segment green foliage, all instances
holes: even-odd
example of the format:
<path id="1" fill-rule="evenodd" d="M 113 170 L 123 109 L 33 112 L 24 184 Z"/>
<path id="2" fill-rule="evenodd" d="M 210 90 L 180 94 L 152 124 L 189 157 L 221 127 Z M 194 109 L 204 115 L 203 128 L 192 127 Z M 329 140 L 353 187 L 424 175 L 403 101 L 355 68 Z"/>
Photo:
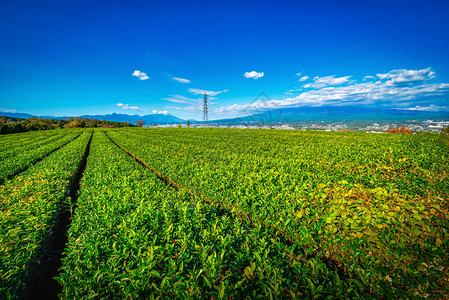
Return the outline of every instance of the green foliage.
<path id="1" fill-rule="evenodd" d="M 6 149 L 0 153 L 0 184 L 4 182 L 5 180 L 31 165 L 46 155 L 68 143 L 80 135 L 82 131 L 78 129 L 63 132 L 59 131 L 49 131 L 39 134 L 35 134 L 34 138 L 29 138 L 13 140 L 4 139 L 0 141 L 0 148 Z"/>
<path id="2" fill-rule="evenodd" d="M 75 215 L 69 234 L 69 241 L 59 281 L 63 286 L 62 298 L 106 297 L 111 298 L 225 298 L 278 298 L 331 296 L 344 298 L 355 297 L 360 289 L 353 279 L 339 279 L 335 269 L 328 267 L 318 259 L 306 259 L 298 248 L 287 246 L 263 228 L 250 227 L 228 211 L 166 185 L 156 178 L 155 174 L 137 164 L 135 160 L 117 147 L 102 133 L 95 133 Z"/>
<path id="3" fill-rule="evenodd" d="M 34 117 L 27 119 L 18 119 L 14 118 L 0 117 L 0 134 L 4 134 L 34 131 L 68 128 L 93 128 L 97 127 L 108 128 L 131 127 L 135 126 L 127 122 L 117 122 L 83 118 L 79 117 L 75 118 L 70 117 L 64 120 L 54 119 L 43 119 Z"/>
<path id="4" fill-rule="evenodd" d="M 333 261 L 339 266 L 357 275 L 363 285 L 370 288 L 373 293 L 386 296 L 405 295 L 409 297 L 428 294 L 443 290 L 448 265 L 445 259 L 449 245 L 447 229 L 448 225 L 449 165 L 448 149 L 443 137 L 433 134 L 411 135 L 378 135 L 358 133 L 294 132 L 211 129 L 178 132 L 169 129 L 156 129 L 151 131 L 135 130 L 120 130 L 109 133 L 118 143 L 179 184 L 243 216 L 257 226 L 262 224 L 272 229 L 273 234 L 281 234 L 307 253 Z"/>
<path id="5" fill-rule="evenodd" d="M 449 134 L 449 126 L 447 127 L 442 129 L 441 132 L 444 133 Z"/>
<path id="6" fill-rule="evenodd" d="M 0 293 L 0 298 L 4 299 L 17 298 L 23 288 L 24 280 L 32 270 L 31 268 L 43 253 L 45 249 L 45 242 L 51 233 L 56 215 L 65 201 L 69 184 L 83 156 L 86 145 L 92 133 L 85 132 L 78 138 L 11 180 L 5 182 L 0 188 Z"/>
<path id="7" fill-rule="evenodd" d="M 433 134 L 405 135 L 384 135 L 348 132 L 342 133 L 200 128 L 188 129 L 154 128 L 150 129 L 128 128 L 95 130 L 69 234 L 69 240 L 58 281 L 63 287 L 61 297 L 70 299 L 93 298 L 299 298 L 413 298 L 447 296 L 449 205 L 449 155 L 446 135 Z M 45 247 L 45 240 L 58 204 L 68 202 L 64 193 L 88 138 L 85 133 L 6 183 L 0 189 L 0 261 L 2 299 L 16 295 L 31 263 Z M 38 133 L 22 133 L 0 137 L 0 163 L 13 165 L 15 159 L 32 164 L 33 159 L 44 155 L 32 152 L 71 138 L 78 131 L 65 129 Z"/>

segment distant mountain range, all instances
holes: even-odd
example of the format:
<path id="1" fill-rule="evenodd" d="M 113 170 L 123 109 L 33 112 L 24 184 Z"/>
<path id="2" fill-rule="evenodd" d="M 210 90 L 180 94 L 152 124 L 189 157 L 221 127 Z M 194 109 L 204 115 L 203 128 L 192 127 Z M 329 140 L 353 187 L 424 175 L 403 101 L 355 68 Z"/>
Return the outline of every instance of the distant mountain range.
<path id="1" fill-rule="evenodd" d="M 449 120 L 449 111 L 444 111 L 434 112 L 430 111 L 410 110 L 370 108 L 353 106 L 342 106 L 338 107 L 324 106 L 319 107 L 284 108 L 266 111 L 243 117 L 213 120 L 209 123 L 218 124 L 264 123 L 295 122 L 334 121 L 335 122 L 342 121 L 346 122 L 357 121 L 377 122 L 388 121 L 399 121 L 422 120 L 430 119 L 437 120 Z M 113 113 L 104 115 L 81 115 L 86 118 L 119 122 L 126 122 L 135 123 L 139 120 L 144 120 L 146 125 L 159 124 L 179 124 L 188 121 L 168 114 L 151 114 L 143 116 Z M 34 117 L 34 115 L 23 113 L 14 113 L 0 112 L 0 116 L 5 116 L 17 118 L 29 118 Z M 40 118 L 65 119 L 69 117 L 39 116 L 35 116 Z M 192 123 L 200 123 L 200 121 L 192 120 L 188 120 Z"/>
<path id="2" fill-rule="evenodd" d="M 336 122 L 340 121 L 349 122 L 354 121 L 358 122 L 363 121 L 372 122 L 395 121 L 425 120 L 430 119 L 449 120 L 449 111 L 441 111 L 437 112 L 413 110 L 385 109 L 360 107 L 354 106 L 323 106 L 319 107 L 286 108 L 271 110 L 243 117 L 217 120 L 211 121 L 213 123 L 223 124 L 230 123 L 266 123 L 289 122 L 305 122 L 328 121 Z"/>
<path id="3" fill-rule="evenodd" d="M 144 120 L 145 124 L 149 125 L 154 124 L 167 124 L 180 123 L 184 122 L 184 120 L 169 114 L 165 115 L 166 114 L 151 114 L 142 116 L 136 115 L 121 114 L 111 113 L 113 114 L 101 115 L 83 115 L 83 117 L 90 119 L 106 120 L 107 121 L 124 122 L 135 123 L 139 120 Z"/>
<path id="4" fill-rule="evenodd" d="M 151 114 L 143 116 L 135 115 L 121 114 L 111 113 L 113 114 L 99 115 L 85 115 L 79 116 L 84 118 L 110 121 L 135 123 L 139 120 L 144 120 L 145 124 L 149 125 L 154 124 L 167 124 L 180 123 L 185 122 L 184 120 L 169 114 Z M 33 117 L 53 119 L 66 119 L 70 117 L 41 116 L 39 116 L 23 113 L 12 113 L 0 112 L 0 116 L 4 116 L 17 118 L 21 118 L 25 119 Z"/>

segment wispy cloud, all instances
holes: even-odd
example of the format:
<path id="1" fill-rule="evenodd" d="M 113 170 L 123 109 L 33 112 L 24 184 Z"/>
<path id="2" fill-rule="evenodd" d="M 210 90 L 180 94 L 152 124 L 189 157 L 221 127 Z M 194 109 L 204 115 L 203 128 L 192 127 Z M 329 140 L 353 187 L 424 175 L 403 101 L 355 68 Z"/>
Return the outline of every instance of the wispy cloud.
<path id="1" fill-rule="evenodd" d="M 253 71 L 249 72 L 245 72 L 244 74 L 244 77 L 249 78 L 257 79 L 262 77 L 264 76 L 264 72 L 260 72 Z"/>
<path id="2" fill-rule="evenodd" d="M 12 113 L 16 112 L 16 110 L 14 109 L 9 109 L 1 108 L 0 106 L 0 110 L 1 112 Z"/>
<path id="3" fill-rule="evenodd" d="M 300 77 L 298 81 L 302 82 L 308 80 L 309 78 L 309 76 L 300 76 L 303 74 L 299 72 L 295 74 L 296 76 Z"/>
<path id="4" fill-rule="evenodd" d="M 263 104 L 276 107 L 292 107 L 332 105 L 336 106 L 347 105 L 363 105 L 381 107 L 410 109 L 411 110 L 441 110 L 448 109 L 444 106 L 449 98 L 449 83 L 430 83 L 424 82 L 435 77 L 435 73 L 428 69 L 416 71 L 412 70 L 394 70 L 378 76 L 381 80 L 374 82 L 355 83 L 354 81 L 349 82 L 349 76 L 337 78 L 333 76 L 321 77 L 316 77 L 313 83 L 302 86 L 305 87 L 313 87 L 316 89 L 303 92 L 296 96 L 270 100 Z M 236 104 L 229 106 L 224 106 L 216 109 L 215 113 L 237 114 L 254 110 L 260 109 L 260 103 L 253 103 L 248 105 L 240 105 Z M 338 85 L 347 82 L 350 84 L 343 86 L 327 86 L 330 85 Z M 392 81 L 399 83 L 407 82 L 407 85 L 401 84 L 392 84 Z M 297 89 L 288 90 L 288 92 L 300 91 Z M 374 79 L 370 77 L 366 79 Z"/>
<path id="5" fill-rule="evenodd" d="M 428 106 L 420 106 L 418 105 L 414 107 L 404 108 L 400 108 L 405 110 L 420 111 L 443 111 L 448 110 L 448 107 L 444 106 L 440 106 L 432 104 Z"/>
<path id="6" fill-rule="evenodd" d="M 133 76 L 137 77 L 138 78 L 140 79 L 138 80 L 148 80 L 149 78 L 146 73 L 142 72 L 138 70 L 135 70 L 132 75 Z"/>
<path id="7" fill-rule="evenodd" d="M 175 77 L 172 77 L 173 80 L 183 83 L 190 83 L 191 81 L 187 79 Z"/>
<path id="8" fill-rule="evenodd" d="M 307 83 L 302 86 L 302 88 L 306 89 L 309 88 L 313 88 L 317 89 L 322 88 L 326 86 L 326 84 L 318 83 Z"/>
<path id="9" fill-rule="evenodd" d="M 136 106 L 131 106 L 127 104 L 118 103 L 117 106 L 121 107 L 123 109 L 128 109 L 133 110 L 142 111 L 145 110 Z"/>
<path id="10" fill-rule="evenodd" d="M 181 110 L 187 112 L 194 113 L 198 113 L 202 111 L 203 98 L 201 97 L 195 98 L 191 98 L 180 95 L 170 95 L 170 97 L 164 98 L 162 99 L 168 101 L 175 103 L 184 104 L 179 106 L 165 106 L 165 108 L 175 110 Z M 202 95 L 205 93 L 207 93 L 209 101 L 218 99 L 213 96 L 226 92 L 229 90 L 215 91 L 211 91 L 193 88 L 188 89 L 188 91 L 194 94 L 198 95 Z M 209 102 L 212 105 L 217 103 L 215 102 Z"/>
<path id="11" fill-rule="evenodd" d="M 429 68 L 425 68 L 427 69 L 415 70 L 399 69 L 390 71 L 384 74 L 377 74 L 378 79 L 390 79 L 385 83 L 390 86 L 409 86 L 429 80 L 435 78 L 435 73 Z"/>
<path id="12" fill-rule="evenodd" d="M 314 79 L 314 83 L 316 84 L 331 85 L 329 86 L 339 85 L 349 82 L 349 78 L 352 76 L 336 77 L 334 76 L 336 75 L 332 75 L 330 76 L 320 77 L 316 76 Z"/>
<path id="13" fill-rule="evenodd" d="M 152 110 L 152 114 L 158 114 L 167 115 L 168 113 L 168 111 L 166 110 L 162 111 L 156 110 Z"/>
<path id="14" fill-rule="evenodd" d="M 315 76 L 312 83 L 308 83 L 303 85 L 302 88 L 306 89 L 311 88 L 315 89 L 319 89 L 323 88 L 327 86 L 331 86 L 340 85 L 344 83 L 348 83 L 351 76 L 337 77 L 336 78 L 335 75 L 333 75 L 322 77 Z M 310 78 L 307 76 L 305 76 L 298 81 L 305 81 Z"/>
<path id="15" fill-rule="evenodd" d="M 182 107 L 178 106 L 165 106 L 165 108 L 175 110 L 182 110 L 182 111 L 194 113 L 198 113 L 202 112 L 202 107 L 199 105 L 195 105 L 197 106 L 190 105 L 192 106 L 186 106 Z"/>
<path id="16" fill-rule="evenodd" d="M 194 99 L 190 98 L 180 95 L 170 95 L 170 97 L 164 98 L 162 99 L 168 101 L 175 103 L 180 103 L 185 104 L 192 103 L 196 103 L 201 99 Z"/>
<path id="17" fill-rule="evenodd" d="M 273 99 L 267 101 L 263 100 L 259 100 L 246 105 L 241 105 L 235 104 L 231 106 L 223 106 L 213 110 L 213 113 L 218 115 L 222 114 L 226 114 L 243 115 L 251 113 L 259 113 L 265 110 L 277 109 L 279 108 Z"/>
<path id="18" fill-rule="evenodd" d="M 203 94 L 205 93 L 210 96 L 215 96 L 222 93 L 229 91 L 228 89 L 220 91 L 211 91 L 205 90 L 194 88 L 190 88 L 187 90 L 191 93 L 196 94 Z"/>

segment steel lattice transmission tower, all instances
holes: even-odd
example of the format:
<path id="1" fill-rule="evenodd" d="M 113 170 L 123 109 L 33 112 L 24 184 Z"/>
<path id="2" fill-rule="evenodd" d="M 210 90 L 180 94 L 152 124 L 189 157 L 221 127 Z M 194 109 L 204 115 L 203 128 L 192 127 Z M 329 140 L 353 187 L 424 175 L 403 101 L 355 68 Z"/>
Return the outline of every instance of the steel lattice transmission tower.
<path id="1" fill-rule="evenodd" d="M 204 93 L 203 104 L 203 111 L 202 126 L 209 126 L 208 110 L 209 106 L 208 101 L 208 97 L 206 93 Z"/>

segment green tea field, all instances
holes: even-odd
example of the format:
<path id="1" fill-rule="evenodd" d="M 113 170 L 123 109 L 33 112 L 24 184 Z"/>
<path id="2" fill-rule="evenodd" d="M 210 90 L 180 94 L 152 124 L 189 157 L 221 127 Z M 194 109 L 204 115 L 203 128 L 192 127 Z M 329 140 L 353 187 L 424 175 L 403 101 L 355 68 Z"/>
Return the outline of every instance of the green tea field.
<path id="1" fill-rule="evenodd" d="M 203 128 L 133 128 L 97 129 L 67 129 L 0 135 L 0 299 L 60 298 L 67 299 L 311 299 L 449 298 L 449 138 L 443 134 L 377 134 L 373 133 Z"/>

